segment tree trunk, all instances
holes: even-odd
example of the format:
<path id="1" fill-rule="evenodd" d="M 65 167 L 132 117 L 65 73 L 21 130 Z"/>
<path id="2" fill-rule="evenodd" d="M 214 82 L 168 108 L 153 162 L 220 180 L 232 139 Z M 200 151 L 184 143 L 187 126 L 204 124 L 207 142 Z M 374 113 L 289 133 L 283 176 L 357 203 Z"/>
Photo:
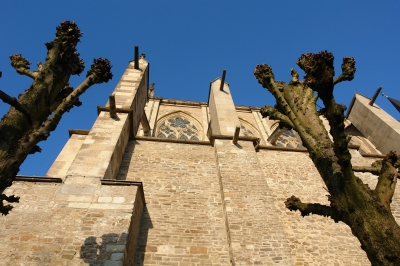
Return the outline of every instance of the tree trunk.
<path id="1" fill-rule="evenodd" d="M 280 127 L 294 128 L 300 136 L 304 145 L 308 150 L 311 158 L 326 186 L 329 193 L 330 206 L 322 205 L 318 203 L 303 203 L 295 196 L 288 198 L 285 203 L 287 208 L 294 211 L 299 210 L 303 217 L 311 213 L 330 217 L 336 222 L 342 221 L 350 227 L 353 233 L 359 240 L 364 251 L 373 265 L 400 265 L 400 227 L 396 222 L 390 210 L 390 203 L 393 196 L 398 174 L 396 168 L 400 167 L 400 158 L 394 153 L 390 152 L 381 163 L 377 187 L 373 191 L 353 174 L 351 156 L 347 148 L 349 140 L 344 132 L 344 113 L 345 107 L 336 103 L 333 97 L 333 88 L 337 83 L 353 79 L 355 71 L 355 62 L 353 58 L 343 58 L 342 74 L 334 80 L 333 55 L 327 52 L 322 52 L 317 54 L 303 54 L 296 63 L 306 72 L 303 82 L 298 79 L 298 73 L 292 69 L 292 78 L 291 83 L 275 82 L 272 70 L 268 65 L 258 65 L 254 73 L 259 82 L 272 93 L 276 100 L 275 108 L 267 106 L 261 110 L 264 117 L 268 116 L 272 119 L 280 120 Z M 324 115 L 329 122 L 330 132 L 327 132 L 319 116 Z M 319 97 L 326 107 L 317 112 L 316 107 L 316 102 Z"/>
<path id="2" fill-rule="evenodd" d="M 20 166 L 29 154 L 40 150 L 36 143 L 47 139 L 51 131 L 55 129 L 64 113 L 68 111 L 74 106 L 80 106 L 79 96 L 94 84 L 106 82 L 112 78 L 110 62 L 106 59 L 95 59 L 83 82 L 75 89 L 69 86 L 68 82 L 71 75 L 80 74 L 84 68 L 84 64 L 76 50 L 76 46 L 82 34 L 75 23 L 67 21 L 58 26 L 55 40 L 45 44 L 48 50 L 46 60 L 44 64 L 39 63 L 36 71 L 31 72 L 29 68 L 30 62 L 19 54 L 10 56 L 11 64 L 19 74 L 28 76 L 33 79 L 33 83 L 24 93 L 20 94 L 17 100 L 0 91 L 0 99 L 12 106 L 0 121 L 0 192 L 11 185 L 18 171 Z M 0 204 L 0 211 L 4 216 L 12 209 L 12 205 L 5 205 L 3 200 L 11 202 L 19 201 L 17 197 L 7 197 L 1 193 Z"/>

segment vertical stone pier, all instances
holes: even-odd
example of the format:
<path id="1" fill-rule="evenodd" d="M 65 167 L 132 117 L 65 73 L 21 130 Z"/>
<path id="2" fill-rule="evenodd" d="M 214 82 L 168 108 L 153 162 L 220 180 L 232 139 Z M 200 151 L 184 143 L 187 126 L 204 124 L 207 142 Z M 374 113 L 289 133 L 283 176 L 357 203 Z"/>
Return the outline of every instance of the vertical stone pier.
<path id="1" fill-rule="evenodd" d="M 347 117 L 358 130 L 369 140 L 384 154 L 388 153 L 393 150 L 400 154 L 400 143 L 397 141 L 400 137 L 400 123 L 378 106 L 375 103 L 373 106 L 369 105 L 370 99 L 366 98 L 366 97 L 356 93 L 350 105 Z"/>
<path id="2" fill-rule="evenodd" d="M 71 130 L 69 140 L 47 173 L 47 178 L 28 177 L 24 179 L 32 182 L 15 181 L 11 188 L 6 190 L 6 194 L 14 193 L 21 196 L 21 201 L 3 221 L 5 228 L 13 228 L 15 235 L 9 233 L 3 239 L 7 246 L 3 247 L 4 265 L 133 265 L 135 255 L 140 223 L 145 203 L 142 182 L 114 180 L 119 169 L 127 143 L 137 132 L 148 96 L 148 79 L 149 71 L 147 62 L 142 57 L 139 61 L 139 69 L 134 69 L 134 62 L 130 63 L 114 91 L 117 117 L 110 117 L 109 105 L 98 108 L 99 114 L 91 130 Z"/>
<path id="3" fill-rule="evenodd" d="M 66 176 L 77 176 L 96 177 L 102 179 L 115 179 L 117 173 L 129 138 L 137 133 L 141 118 L 144 114 L 144 109 L 148 96 L 148 78 L 149 74 L 148 63 L 145 59 L 139 59 L 139 69 L 133 69 L 134 62 L 131 62 L 116 87 L 114 92 L 117 110 L 117 118 L 111 118 L 108 111 L 100 111 L 108 108 L 99 108 L 99 115 L 90 131 L 87 132 L 85 137 L 72 136 L 49 170 L 46 176 L 55 176 L 63 178 Z M 68 169 L 65 168 L 69 165 Z"/>
<path id="4" fill-rule="evenodd" d="M 274 204 L 269 191 L 268 185 L 252 142 L 243 138 L 234 144 L 233 140 L 236 128 L 241 127 L 228 85 L 224 84 L 222 92 L 220 88 L 221 80 L 217 79 L 210 84 L 209 110 L 211 119 L 209 135 L 213 141 L 222 200 L 231 261 L 232 265 L 270 265 L 274 264 L 285 265 L 293 265 L 289 246 L 277 214 L 268 210 L 275 210 Z"/>
<path id="5" fill-rule="evenodd" d="M 211 82 L 210 87 L 209 102 L 210 124 L 212 129 L 211 134 L 215 136 L 234 136 L 235 128 L 240 127 L 240 123 L 237 115 L 233 100 L 230 91 L 229 86 L 226 82 L 222 85 L 223 91 L 220 90 L 221 86 L 221 80 L 219 78 Z"/>

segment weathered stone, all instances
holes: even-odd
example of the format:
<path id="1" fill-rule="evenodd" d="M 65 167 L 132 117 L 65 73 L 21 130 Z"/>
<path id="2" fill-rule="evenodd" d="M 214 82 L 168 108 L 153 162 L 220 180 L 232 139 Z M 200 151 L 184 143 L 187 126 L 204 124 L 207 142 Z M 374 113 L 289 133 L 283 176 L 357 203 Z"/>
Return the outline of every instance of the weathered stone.
<path id="1" fill-rule="evenodd" d="M 102 111 L 87 136 L 75 131 L 48 172 L 48 176 L 61 178 L 64 183 L 16 182 L 5 193 L 20 195 L 21 200 L 8 216 L 2 218 L 0 251 L 3 255 L 3 265 L 174 265 L 178 266 L 267 265 L 369 265 L 367 257 L 349 228 L 342 223 L 335 223 L 330 219 L 317 216 L 303 217 L 286 209 L 284 204 L 285 198 L 296 195 L 304 201 L 329 204 L 323 182 L 305 150 L 271 147 L 275 144 L 268 138 L 277 131 L 277 121 L 262 119 L 258 108 L 234 106 L 227 83 L 220 92 L 220 79 L 211 82 L 210 103 L 151 98 L 146 105 L 149 69 L 147 61 L 140 59 L 140 70 L 134 69 L 131 63 L 114 91 L 117 108 L 125 108 L 117 113 L 118 119 L 112 119 L 107 111 Z M 372 143 L 376 142 L 384 148 L 391 145 L 382 142 L 386 134 L 390 143 L 394 143 L 397 135 L 386 127 L 389 120 L 385 123 L 385 133 L 371 134 L 372 127 L 367 125 L 363 132 L 350 127 L 359 150 L 351 149 L 353 165 L 368 165 L 377 158 L 363 156 L 362 152 L 379 153 Z M 360 121 L 366 99 L 357 94 L 350 118 Z M 400 193 L 396 193 L 391 206 L 393 214 L 400 222 Z M 378 179 L 369 173 L 357 173 L 359 177 L 373 189 Z M 144 130 L 139 124 L 144 112 L 151 128 Z M 378 127 L 385 115 L 373 117 L 374 126 Z M 236 127 L 240 127 L 238 143 L 232 141 Z M 367 134 L 376 140 L 371 142 L 362 135 Z"/>

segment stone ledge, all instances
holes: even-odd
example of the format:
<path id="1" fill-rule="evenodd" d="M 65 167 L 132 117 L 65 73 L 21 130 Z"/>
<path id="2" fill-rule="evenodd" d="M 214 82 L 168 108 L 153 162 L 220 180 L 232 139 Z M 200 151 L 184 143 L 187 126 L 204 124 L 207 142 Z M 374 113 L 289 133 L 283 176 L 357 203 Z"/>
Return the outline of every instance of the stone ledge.
<path id="1" fill-rule="evenodd" d="M 308 153 L 308 150 L 305 148 L 291 148 L 274 146 L 260 145 L 256 148 L 259 149 L 276 150 L 283 151 L 302 152 Z M 361 156 L 366 157 L 385 158 L 385 155 L 379 154 L 360 153 Z M 356 149 L 358 150 L 360 146 L 358 145 L 348 145 L 348 149 Z"/>
<path id="2" fill-rule="evenodd" d="M 227 135 L 212 135 L 212 134 L 209 136 L 211 144 L 214 145 L 214 141 L 217 139 L 226 139 L 233 140 L 233 136 Z M 259 139 L 256 137 L 247 137 L 239 136 L 238 139 L 240 141 L 252 141 L 253 143 L 257 141 Z"/>
<path id="3" fill-rule="evenodd" d="M 80 135 L 88 135 L 90 131 L 91 130 L 83 130 L 75 129 L 71 129 L 67 131 L 69 132 L 69 136 L 70 138 L 73 134 Z"/>
<path id="4" fill-rule="evenodd" d="M 308 153 L 308 150 L 305 148 L 289 148 L 285 147 L 273 146 L 259 145 L 258 148 L 259 149 L 277 150 L 284 151 L 302 152 L 304 152 Z"/>
<path id="5" fill-rule="evenodd" d="M 238 105 L 240 106 L 235 106 L 235 109 L 238 111 L 244 111 L 250 113 L 254 111 L 258 112 L 262 109 L 260 107 L 246 106 L 242 106 Z"/>
<path id="6" fill-rule="evenodd" d="M 56 183 L 62 183 L 62 179 L 60 178 L 49 177 L 37 176 L 25 176 L 17 175 L 15 179 L 15 181 L 35 182 L 39 182 Z"/>
<path id="7" fill-rule="evenodd" d="M 284 147 L 274 146 L 260 145 L 259 144 L 258 149 L 262 149 L 279 150 L 288 151 L 303 152 L 307 152 L 309 151 L 305 148 L 292 148 Z M 348 149 L 359 149 L 360 145 L 348 145 Z"/>
<path id="8" fill-rule="evenodd" d="M 189 144 L 206 145 L 211 145 L 211 142 L 207 141 L 201 141 L 185 140 L 173 139 L 161 138 L 142 136 L 136 136 L 135 139 L 136 140 L 154 141 L 159 142 L 163 142 L 180 143 Z"/>
<path id="9" fill-rule="evenodd" d="M 199 102 L 184 100 L 177 100 L 161 98 L 162 99 L 158 98 L 159 99 L 161 104 L 165 105 L 180 106 L 207 106 L 207 103 L 205 102 Z"/>
<path id="10" fill-rule="evenodd" d="M 370 154 L 364 153 L 366 154 L 362 153 L 359 153 L 364 157 L 372 157 L 381 158 L 385 158 L 386 156 L 387 155 L 379 154 Z"/>
<path id="11" fill-rule="evenodd" d="M 134 181 L 119 180 L 107 179 L 101 179 L 101 185 L 105 185 L 120 186 L 137 186 L 141 196 L 142 200 L 142 202 L 146 203 L 144 193 L 143 184 L 142 182 Z"/>

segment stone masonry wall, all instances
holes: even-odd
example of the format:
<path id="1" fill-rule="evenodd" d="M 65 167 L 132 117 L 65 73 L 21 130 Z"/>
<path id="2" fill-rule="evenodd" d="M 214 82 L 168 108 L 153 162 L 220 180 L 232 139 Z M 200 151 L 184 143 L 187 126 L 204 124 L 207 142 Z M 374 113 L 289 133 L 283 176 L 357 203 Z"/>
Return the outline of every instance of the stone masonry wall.
<path id="1" fill-rule="evenodd" d="M 143 201 L 138 197 L 138 186 L 109 186 L 101 185 L 98 178 L 67 178 L 65 183 L 50 183 L 16 182 L 5 191 L 7 195 L 13 194 L 20 195 L 21 199 L 9 215 L 2 217 L 0 232 L 1 241 L 0 246 L 1 265 L 97 265 L 122 266 L 124 257 L 124 251 L 134 257 L 135 250 L 125 250 L 126 242 L 130 245 L 136 245 L 127 240 L 130 226 L 132 231 L 137 230 L 143 207 Z"/>
<path id="2" fill-rule="evenodd" d="M 53 177 L 58 177 L 64 179 L 68 170 L 80 149 L 87 135 L 81 135 L 73 134 L 69 139 L 55 160 L 46 174 L 46 176 Z"/>
<path id="3" fill-rule="evenodd" d="M 328 205 L 324 184 L 306 152 L 298 152 L 267 150 L 255 151 L 252 143 L 248 141 L 241 141 L 235 146 L 231 140 L 220 140 L 216 139 L 214 146 L 141 140 L 129 141 L 117 179 L 143 181 L 147 201 L 141 224 L 135 265 L 231 265 L 231 261 L 238 265 L 369 265 L 369 262 L 357 239 L 352 235 L 350 229 L 344 223 L 334 223 L 331 219 L 314 215 L 302 218 L 299 213 L 288 211 L 284 205 L 284 200 L 294 194 L 306 202 L 317 202 Z M 368 165 L 376 159 L 364 157 L 356 150 L 351 150 L 354 165 Z M 376 182 L 376 177 L 367 173 L 357 174 L 373 188 Z M 398 218 L 398 193 L 396 193 L 393 208 L 394 215 Z"/>
<path id="4" fill-rule="evenodd" d="M 231 254 L 234 265 L 294 265 L 291 256 L 291 250 L 283 231 L 283 226 L 280 222 L 280 217 L 276 212 L 274 206 L 274 199 L 271 193 L 253 145 L 251 141 L 239 141 L 237 145 L 233 145 L 232 140 L 215 140 L 214 147 L 217 159 L 218 170 L 226 212 L 226 224 L 229 231 Z"/>
<path id="5" fill-rule="evenodd" d="M 227 242 L 227 233 L 225 227 L 219 182 L 216 172 L 215 159 L 212 147 L 207 145 L 195 145 L 152 141 L 136 140 L 128 143 L 127 149 L 117 179 L 139 181 L 143 182 L 146 200 L 146 207 L 143 214 L 137 250 L 136 265 L 154 265 L 199 266 L 216 265 L 221 266 L 230 265 L 230 261 Z"/>
<path id="6" fill-rule="evenodd" d="M 329 204 L 326 196 L 327 192 L 324 188 L 323 182 L 311 161 L 307 153 L 269 150 L 260 150 L 257 154 L 265 174 L 268 185 L 271 195 L 271 199 L 274 203 L 274 209 L 269 210 L 278 215 L 282 228 L 290 247 L 294 265 L 370 265 L 365 253 L 360 247 L 359 241 L 352 235 L 349 227 L 341 222 L 336 223 L 331 219 L 315 215 L 307 216 L 303 218 L 299 212 L 291 212 L 285 208 L 284 201 L 289 197 L 293 195 L 297 196 L 304 202 L 315 202 L 323 204 Z"/>
<path id="7" fill-rule="evenodd" d="M 118 119 L 112 119 L 108 112 L 101 112 L 89 133 L 85 138 L 80 149 L 67 172 L 67 175 L 82 176 L 95 176 L 100 178 L 113 179 L 117 171 L 124 149 L 123 145 L 128 137 L 129 122 L 128 118 L 128 114 L 120 113 L 118 115 Z"/>

